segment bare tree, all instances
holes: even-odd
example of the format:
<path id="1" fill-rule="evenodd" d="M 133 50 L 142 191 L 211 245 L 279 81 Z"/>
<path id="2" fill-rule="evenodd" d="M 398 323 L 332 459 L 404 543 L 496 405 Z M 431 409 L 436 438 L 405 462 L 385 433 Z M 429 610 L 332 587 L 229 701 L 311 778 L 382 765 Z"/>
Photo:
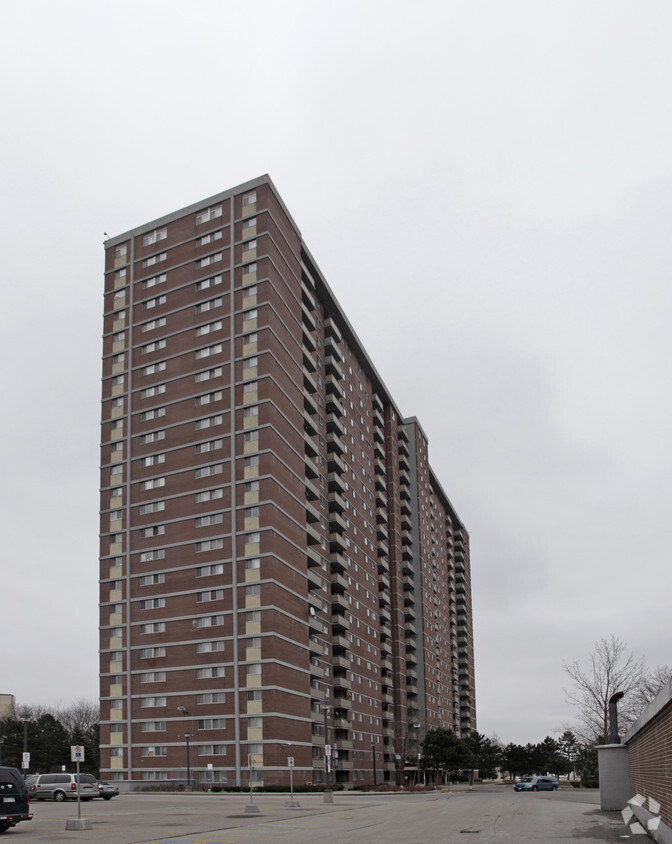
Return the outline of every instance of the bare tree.
<path id="1" fill-rule="evenodd" d="M 646 676 L 646 665 L 643 657 L 635 658 L 633 654 L 626 652 L 626 644 L 613 634 L 610 638 L 604 637 L 597 641 L 585 665 L 579 659 L 562 665 L 574 688 L 565 691 L 568 701 L 576 707 L 581 727 L 576 730 L 582 740 L 589 743 L 607 740 L 609 733 L 608 713 L 610 697 L 617 692 L 624 692 L 624 697 L 619 706 L 619 726 L 621 730 L 635 720 L 640 710 L 634 693 L 643 687 Z"/>
<path id="2" fill-rule="evenodd" d="M 641 686 L 633 691 L 633 701 L 639 713 L 645 709 L 648 704 L 652 701 L 661 690 L 665 686 L 672 680 L 672 670 L 667 666 L 656 666 L 656 668 L 649 670 L 645 672 Z"/>

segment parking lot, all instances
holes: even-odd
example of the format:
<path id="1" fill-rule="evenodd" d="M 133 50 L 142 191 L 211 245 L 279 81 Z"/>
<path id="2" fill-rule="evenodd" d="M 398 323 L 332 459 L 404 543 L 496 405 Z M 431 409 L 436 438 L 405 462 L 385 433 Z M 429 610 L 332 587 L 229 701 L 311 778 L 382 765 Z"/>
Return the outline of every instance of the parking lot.
<path id="1" fill-rule="evenodd" d="M 375 794 L 335 793 L 333 805 L 324 803 L 320 794 L 296 795 L 300 808 L 285 808 L 289 795 L 253 795 L 260 814 L 248 814 L 249 794 L 123 794 L 110 801 L 97 800 L 81 804 L 81 815 L 91 820 L 92 830 L 65 830 L 66 819 L 78 816 L 76 803 L 31 802 L 35 818 L 16 827 L 5 836 L 4 842 L 95 842 L 101 844 L 239 844 L 243 842 L 287 841 L 296 844 L 315 842 L 346 844 L 389 844 L 393 842 L 428 844 L 475 841 L 511 844 L 578 841 L 594 844 L 620 841 L 627 832 L 618 813 L 600 813 L 598 792 L 566 790 L 538 793 L 515 793 L 510 787 L 498 786 L 453 791 L 406 794 Z"/>

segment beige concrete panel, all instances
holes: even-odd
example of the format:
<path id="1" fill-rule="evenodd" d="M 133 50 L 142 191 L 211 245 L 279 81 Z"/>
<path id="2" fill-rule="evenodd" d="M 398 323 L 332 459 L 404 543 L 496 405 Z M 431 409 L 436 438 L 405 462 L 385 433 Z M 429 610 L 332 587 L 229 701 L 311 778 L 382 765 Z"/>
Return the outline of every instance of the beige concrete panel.
<path id="1" fill-rule="evenodd" d="M 246 635 L 257 635 L 261 633 L 261 622 L 247 622 L 245 631 Z"/>
<path id="2" fill-rule="evenodd" d="M 246 597 L 245 609 L 257 608 L 261 606 L 260 596 L 255 595 Z"/>
<path id="3" fill-rule="evenodd" d="M 259 494 L 258 490 L 253 492 L 245 493 L 244 496 L 244 504 L 247 505 L 258 503 L 259 499 Z"/>

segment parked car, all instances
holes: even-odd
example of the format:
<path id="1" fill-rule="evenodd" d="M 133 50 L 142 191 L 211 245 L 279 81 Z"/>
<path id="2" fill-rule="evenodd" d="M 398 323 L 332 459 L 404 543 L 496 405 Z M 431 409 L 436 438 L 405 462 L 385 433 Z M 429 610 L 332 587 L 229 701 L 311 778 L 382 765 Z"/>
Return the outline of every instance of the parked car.
<path id="1" fill-rule="evenodd" d="M 110 783 L 103 781 L 98 781 L 98 792 L 97 797 L 101 797 L 106 800 L 109 800 L 113 797 L 119 795 L 119 791 L 118 787 Z"/>
<path id="2" fill-rule="evenodd" d="M 22 821 L 32 819 L 33 815 L 29 811 L 29 797 L 22 774 L 18 769 L 11 767 L 0 767 L 0 832 L 4 832 Z"/>
<path id="3" fill-rule="evenodd" d="M 59 802 L 63 802 L 68 799 L 77 800 L 77 775 L 70 773 L 58 773 L 56 774 L 41 774 L 28 776 L 25 783 L 30 798 L 38 800 L 52 799 Z M 81 800 L 89 800 L 99 796 L 96 778 L 89 774 L 79 774 L 79 795 Z"/>
<path id="4" fill-rule="evenodd" d="M 516 792 L 523 791 L 537 791 L 548 790 L 553 791 L 558 789 L 559 782 L 555 777 L 549 776 L 529 776 L 524 778 L 513 786 Z"/>

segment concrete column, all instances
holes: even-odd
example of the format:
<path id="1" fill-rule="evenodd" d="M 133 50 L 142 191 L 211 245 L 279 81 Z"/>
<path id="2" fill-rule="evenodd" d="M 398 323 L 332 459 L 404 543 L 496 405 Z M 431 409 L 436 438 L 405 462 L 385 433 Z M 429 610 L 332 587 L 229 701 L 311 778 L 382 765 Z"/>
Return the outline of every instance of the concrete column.
<path id="1" fill-rule="evenodd" d="M 600 787 L 600 805 L 602 811 L 621 811 L 627 804 L 630 797 L 629 754 L 627 745 L 619 744 L 597 746 Z"/>

